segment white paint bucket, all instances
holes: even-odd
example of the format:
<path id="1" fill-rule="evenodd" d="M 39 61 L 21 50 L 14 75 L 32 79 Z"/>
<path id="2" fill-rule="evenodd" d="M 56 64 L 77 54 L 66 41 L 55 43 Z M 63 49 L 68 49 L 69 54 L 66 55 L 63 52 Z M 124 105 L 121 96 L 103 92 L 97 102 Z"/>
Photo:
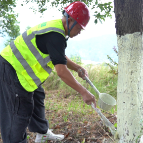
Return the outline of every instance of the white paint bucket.
<path id="1" fill-rule="evenodd" d="M 116 101 L 111 95 L 104 93 L 100 93 L 98 90 L 89 79 L 86 75 L 85 77 L 86 81 L 87 81 L 99 96 L 98 105 L 100 108 L 106 111 L 110 110 L 115 104 L 116 106 Z"/>
<path id="2" fill-rule="evenodd" d="M 115 104 L 116 106 L 116 101 L 111 95 L 104 93 L 100 93 L 99 96 L 98 102 L 98 106 L 102 109 L 106 111 L 110 110 Z"/>

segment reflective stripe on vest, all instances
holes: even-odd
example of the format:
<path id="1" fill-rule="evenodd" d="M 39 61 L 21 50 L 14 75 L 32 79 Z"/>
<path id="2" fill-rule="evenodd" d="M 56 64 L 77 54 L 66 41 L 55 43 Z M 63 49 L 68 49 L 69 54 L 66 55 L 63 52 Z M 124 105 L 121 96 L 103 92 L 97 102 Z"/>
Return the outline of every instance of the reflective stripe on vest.
<path id="1" fill-rule="evenodd" d="M 59 24 L 61 25 L 57 26 L 53 23 L 50 25 L 44 28 L 43 26 L 41 29 L 35 27 L 30 29 L 30 30 L 23 33 L 23 34 L 16 38 L 16 40 L 11 42 L 9 47 L 8 45 L 1 53 L 2 57 L 6 59 L 14 68 L 15 69 L 18 76 L 19 80 L 21 84 L 27 91 L 31 92 L 38 88 L 39 85 L 45 81 L 51 72 L 54 66 L 51 61 L 50 56 L 47 54 L 42 53 L 38 48 L 36 44 L 36 37 L 34 36 L 54 31 L 55 32 L 61 33 L 64 37 L 65 35 L 64 27 L 62 27 L 62 25 L 61 20 L 55 22 L 59 22 Z M 55 25 L 53 26 L 52 24 L 53 24 Z M 24 51 L 27 50 L 27 52 Z M 41 75 L 39 74 L 42 73 Z"/>
<path id="2" fill-rule="evenodd" d="M 41 84 L 41 82 L 39 78 L 37 78 L 37 77 L 30 66 L 29 65 L 23 57 L 19 51 L 16 47 L 14 43 L 14 42 L 13 40 L 10 44 L 10 48 L 11 47 L 14 54 L 19 61 L 26 70 L 27 68 L 27 73 L 29 74 L 36 84 L 37 86 Z"/>

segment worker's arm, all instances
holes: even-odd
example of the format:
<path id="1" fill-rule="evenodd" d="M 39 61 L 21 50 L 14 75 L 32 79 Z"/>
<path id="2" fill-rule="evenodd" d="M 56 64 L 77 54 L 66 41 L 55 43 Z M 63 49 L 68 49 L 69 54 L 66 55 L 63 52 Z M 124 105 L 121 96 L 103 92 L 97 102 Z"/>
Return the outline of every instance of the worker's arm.
<path id="1" fill-rule="evenodd" d="M 85 74 L 87 77 L 88 75 L 88 74 L 86 70 L 82 67 L 75 63 L 66 56 L 67 62 L 67 66 L 68 68 L 77 72 L 79 76 L 80 77 L 84 79 Z"/>
<path id="2" fill-rule="evenodd" d="M 61 64 L 57 64 L 56 66 L 55 64 L 55 68 L 59 77 L 69 86 L 81 94 L 85 103 L 89 104 L 89 105 L 93 102 L 95 105 L 96 107 L 95 99 L 94 95 L 93 95 L 85 88 L 74 78 L 72 74 L 68 69 L 66 65 Z"/>

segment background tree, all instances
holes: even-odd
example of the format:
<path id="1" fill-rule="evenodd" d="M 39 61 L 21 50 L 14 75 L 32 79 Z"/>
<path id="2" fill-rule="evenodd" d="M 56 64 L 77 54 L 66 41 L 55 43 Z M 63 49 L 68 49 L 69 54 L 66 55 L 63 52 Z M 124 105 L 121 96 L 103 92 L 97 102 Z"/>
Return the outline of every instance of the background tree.
<path id="1" fill-rule="evenodd" d="M 7 34 L 9 38 L 7 39 L 4 45 L 6 46 L 10 44 L 9 43 L 13 40 L 15 40 L 16 37 L 20 35 L 20 26 L 18 24 L 20 23 L 16 21 L 15 23 L 18 23 L 12 27 L 14 28 L 10 30 L 12 31 L 11 32 Z M 30 26 L 27 26 L 25 30 L 27 30 L 31 28 Z"/>
<path id="2" fill-rule="evenodd" d="M 13 32 L 12 30 L 16 31 L 14 32 L 17 33 L 19 29 L 15 29 L 17 25 L 17 20 L 16 20 L 18 15 L 16 13 L 15 15 L 14 9 L 16 6 L 16 0 L 4 0 L 6 1 L 2 0 L 4 1 L 0 1 L 0 37 L 4 37 L 7 32 L 8 35 L 12 35 L 10 34 L 15 35 L 11 33 Z"/>
<path id="3" fill-rule="evenodd" d="M 111 6 L 112 2 L 109 2 L 103 3 L 102 0 L 63 0 L 61 1 L 57 0 L 53 0 L 52 2 L 49 0 L 42 0 L 40 1 L 36 0 L 38 1 L 32 0 L 23 0 L 23 3 L 21 5 L 27 4 L 31 2 L 37 4 L 38 8 L 38 12 L 43 13 L 46 11 L 48 6 L 50 5 L 52 7 L 57 7 L 59 11 L 62 11 L 64 8 L 65 7 L 71 3 L 77 1 L 81 1 L 85 3 L 93 9 L 95 10 L 94 14 L 95 18 L 95 23 L 97 23 L 99 19 L 100 22 L 105 21 L 105 18 L 108 17 L 112 17 L 111 12 L 111 11 L 113 7 Z M 35 8 L 31 8 L 35 11 L 37 10 Z"/>
<path id="4" fill-rule="evenodd" d="M 143 5 L 143 1 L 141 0 L 115 0 L 114 2 L 115 6 L 116 26 L 116 31 L 118 39 L 118 76 L 117 99 L 117 105 L 118 103 L 117 110 L 117 130 L 119 134 L 120 140 L 121 143 L 132 143 L 139 142 L 139 139 L 142 134 L 143 124 L 143 59 L 142 61 L 143 55 L 143 42 L 142 37 L 143 25 L 142 21 L 143 17 L 142 13 Z"/>
<path id="5" fill-rule="evenodd" d="M 14 26 L 18 15 L 16 13 L 15 15 L 14 9 L 16 6 L 16 0 L 9 0 L 5 1 L 0 1 L 0 37 L 4 37 L 4 34 L 8 33 L 8 34 L 12 32 L 11 30 Z M 62 11 L 64 7 L 65 7 L 70 3 L 78 0 L 63 0 L 61 1 L 57 0 L 53 0 L 52 2 L 49 0 L 24 0 L 22 1 L 21 2 L 21 6 L 26 5 L 29 3 L 33 3 L 33 4 L 35 7 L 32 7 L 30 8 L 33 9 L 33 12 L 37 10 L 36 8 L 34 8 L 38 6 L 38 13 L 39 12 L 43 14 L 47 9 L 47 7 L 51 6 L 52 7 L 57 7 L 59 11 Z M 102 3 L 102 0 L 79 0 L 84 2 L 93 9 L 95 9 L 94 15 L 95 17 L 95 22 L 96 24 L 99 20 L 100 22 L 105 21 L 106 16 L 107 17 L 111 17 L 111 15 L 112 5 L 111 7 L 112 2 L 104 3 Z"/>
<path id="6" fill-rule="evenodd" d="M 20 26 L 19 26 L 17 21 L 14 21 L 15 25 L 12 25 L 11 29 L 10 27 L 10 32 L 6 32 L 8 33 L 6 34 L 8 37 L 8 38 L 4 44 L 5 46 L 9 45 L 9 44 L 13 39 L 14 41 L 16 37 L 20 35 Z"/>

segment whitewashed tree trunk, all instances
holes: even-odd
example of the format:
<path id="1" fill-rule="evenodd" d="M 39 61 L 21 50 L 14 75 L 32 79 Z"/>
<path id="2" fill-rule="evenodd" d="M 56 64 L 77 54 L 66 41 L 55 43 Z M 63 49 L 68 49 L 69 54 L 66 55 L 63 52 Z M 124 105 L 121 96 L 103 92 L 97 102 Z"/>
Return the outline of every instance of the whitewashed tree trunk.
<path id="1" fill-rule="evenodd" d="M 142 124 L 143 114 L 143 85 L 143 57 L 142 34 L 141 36 L 139 32 L 138 32 L 131 34 L 127 34 L 124 36 L 118 37 L 119 57 L 118 77 L 117 104 L 117 130 L 120 136 L 123 140 L 121 141 L 124 143 L 135 143 L 136 140 L 139 135 L 141 135 L 140 132 L 143 126 Z"/>
<path id="2" fill-rule="evenodd" d="M 119 135 L 120 140 L 118 141 L 121 143 L 139 143 L 140 137 L 143 133 L 142 128 L 143 130 L 143 37 L 142 32 L 143 28 L 142 21 L 143 17 L 142 16 L 143 3 L 142 0 L 115 0 L 114 2 L 115 6 L 116 26 L 116 30 L 118 41 L 118 76 L 117 99 L 117 131 Z"/>

